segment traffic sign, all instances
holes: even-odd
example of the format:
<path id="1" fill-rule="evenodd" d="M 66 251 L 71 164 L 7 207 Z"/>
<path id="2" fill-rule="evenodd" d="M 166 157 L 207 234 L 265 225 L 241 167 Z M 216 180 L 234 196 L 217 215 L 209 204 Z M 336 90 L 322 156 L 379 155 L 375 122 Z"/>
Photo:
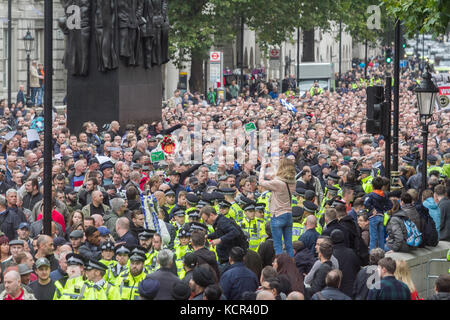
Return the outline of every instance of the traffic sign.
<path id="1" fill-rule="evenodd" d="M 221 52 L 217 52 L 214 51 L 210 52 L 210 62 L 213 63 L 220 63 L 221 61 Z"/>
<path id="2" fill-rule="evenodd" d="M 280 50 L 278 48 L 274 48 L 270 50 L 270 59 L 280 59 Z"/>

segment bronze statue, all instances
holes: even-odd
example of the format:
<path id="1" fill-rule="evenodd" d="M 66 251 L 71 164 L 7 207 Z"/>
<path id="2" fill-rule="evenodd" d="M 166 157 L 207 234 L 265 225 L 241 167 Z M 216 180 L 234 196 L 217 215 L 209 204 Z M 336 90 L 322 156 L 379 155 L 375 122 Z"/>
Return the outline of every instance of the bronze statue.
<path id="1" fill-rule="evenodd" d="M 141 20 L 143 24 L 140 24 L 143 52 L 144 67 L 149 70 L 152 66 L 152 57 L 153 51 L 152 53 L 154 33 L 153 22 L 153 11 L 152 0 L 143 0 L 143 15 Z"/>
<path id="2" fill-rule="evenodd" d="M 153 9 L 153 25 L 154 33 L 152 49 L 152 66 L 158 65 L 159 66 L 163 64 L 162 53 L 162 31 L 164 22 L 163 11 L 163 0 L 151 0 Z"/>
<path id="3" fill-rule="evenodd" d="M 65 15 L 63 18 L 59 19 L 59 25 L 67 39 L 65 52 L 63 62 L 67 70 L 73 75 L 77 75 L 86 76 L 89 71 L 89 48 L 91 29 L 90 23 L 91 23 L 90 15 L 91 11 L 91 0 L 61 0 L 61 3 L 64 9 Z M 80 9 L 80 28 L 69 26 L 66 23 L 71 14 L 67 13 L 67 8 L 72 5 L 77 5 Z"/>
<path id="4" fill-rule="evenodd" d="M 138 16 L 142 16 L 143 6 L 142 1 L 136 0 L 118 0 L 118 10 L 119 28 L 120 56 L 126 59 L 128 66 L 136 66 L 139 64 L 140 42 L 141 44 L 138 20 Z"/>
<path id="5" fill-rule="evenodd" d="M 116 15 L 115 0 L 95 0 L 94 20 L 95 26 L 95 33 L 97 56 L 97 60 L 98 70 L 103 72 L 108 70 L 112 70 L 118 68 L 118 59 L 115 42 L 116 37 L 115 36 Z"/>

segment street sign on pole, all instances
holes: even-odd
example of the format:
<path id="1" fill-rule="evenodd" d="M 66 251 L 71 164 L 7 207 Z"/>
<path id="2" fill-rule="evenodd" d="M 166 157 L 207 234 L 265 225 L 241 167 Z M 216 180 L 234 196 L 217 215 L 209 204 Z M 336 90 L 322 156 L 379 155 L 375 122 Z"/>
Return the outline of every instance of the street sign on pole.
<path id="1" fill-rule="evenodd" d="M 223 52 L 219 51 L 212 51 L 210 52 L 209 69 L 209 86 L 211 86 L 215 89 L 219 88 L 224 86 L 223 81 Z"/>

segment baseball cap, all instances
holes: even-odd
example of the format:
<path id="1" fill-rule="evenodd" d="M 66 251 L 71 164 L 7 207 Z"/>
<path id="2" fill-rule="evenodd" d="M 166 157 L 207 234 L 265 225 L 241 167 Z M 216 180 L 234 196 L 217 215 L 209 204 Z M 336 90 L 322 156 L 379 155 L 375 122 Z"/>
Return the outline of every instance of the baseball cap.
<path id="1" fill-rule="evenodd" d="M 50 267 L 51 266 L 49 260 L 47 258 L 43 257 L 38 259 L 37 259 L 35 263 L 35 268 L 37 269 L 41 267 L 42 266 L 46 266 Z"/>

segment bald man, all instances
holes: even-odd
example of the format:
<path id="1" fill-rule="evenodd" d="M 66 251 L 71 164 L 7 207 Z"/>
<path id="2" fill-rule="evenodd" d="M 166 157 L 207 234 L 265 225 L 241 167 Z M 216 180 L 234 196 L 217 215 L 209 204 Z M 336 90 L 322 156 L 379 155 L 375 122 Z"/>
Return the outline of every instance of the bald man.
<path id="1" fill-rule="evenodd" d="M 310 250 L 313 255 L 315 252 L 315 246 L 317 239 L 319 236 L 318 232 L 315 230 L 317 222 L 317 218 L 313 215 L 309 215 L 306 219 L 305 227 L 305 231 L 300 237 L 298 240 L 303 242 L 304 246 Z"/>
<path id="2" fill-rule="evenodd" d="M 121 217 L 116 220 L 115 230 L 117 235 L 117 242 L 123 242 L 125 243 L 127 247 L 135 247 L 139 245 L 139 242 L 137 238 L 132 235 L 134 234 L 130 232 L 130 221 L 125 217 Z"/>
<path id="3" fill-rule="evenodd" d="M 0 300 L 36 300 L 34 295 L 23 289 L 21 285 L 21 278 L 19 272 L 13 270 L 7 272 L 4 276 L 4 284 L 5 290 L 0 293 Z"/>
<path id="4" fill-rule="evenodd" d="M 261 290 L 257 295 L 256 300 L 275 300 L 275 298 L 271 291 L 265 290 Z"/>
<path id="5" fill-rule="evenodd" d="M 292 291 L 287 297 L 286 300 L 305 300 L 304 297 L 304 295 L 300 292 L 296 291 Z"/>
<path id="6" fill-rule="evenodd" d="M 94 190 L 92 193 L 92 202 L 83 207 L 82 210 L 84 217 L 88 217 L 97 214 L 101 215 L 102 217 L 110 210 L 109 206 L 105 205 L 103 202 L 104 198 L 103 193 L 99 190 Z"/>

